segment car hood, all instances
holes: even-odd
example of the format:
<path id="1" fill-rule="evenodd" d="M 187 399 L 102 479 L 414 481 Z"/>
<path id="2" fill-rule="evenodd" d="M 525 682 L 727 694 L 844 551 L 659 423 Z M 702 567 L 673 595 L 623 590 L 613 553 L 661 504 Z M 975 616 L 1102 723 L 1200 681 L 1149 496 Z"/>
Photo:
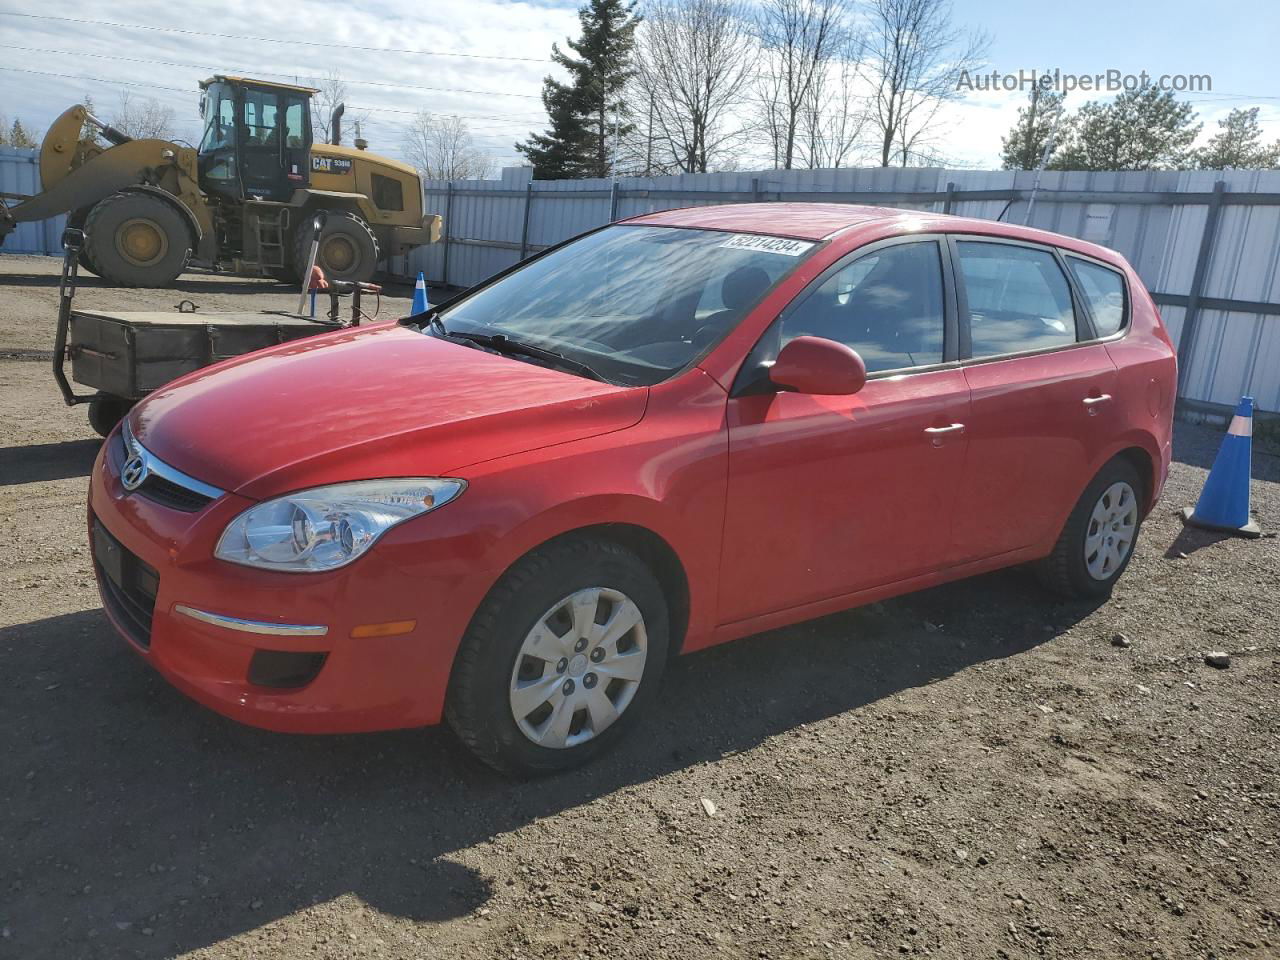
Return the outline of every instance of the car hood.
<path id="1" fill-rule="evenodd" d="M 454 343 L 395 325 L 376 325 L 299 340 L 197 371 L 156 390 L 130 413 L 130 427 L 142 444 L 158 458 L 199 480 L 255 499 L 313 486 L 376 477 L 450 475 L 471 464 L 622 429 L 639 421 L 647 403 L 648 389 L 615 386 Z"/>

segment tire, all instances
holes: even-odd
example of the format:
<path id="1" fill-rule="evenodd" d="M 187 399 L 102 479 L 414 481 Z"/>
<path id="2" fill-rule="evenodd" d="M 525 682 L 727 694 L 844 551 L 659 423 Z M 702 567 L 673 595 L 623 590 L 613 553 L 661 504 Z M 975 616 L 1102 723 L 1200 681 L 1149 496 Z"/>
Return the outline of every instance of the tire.
<path id="1" fill-rule="evenodd" d="M 111 394 L 99 393 L 89 402 L 88 419 L 91 427 L 105 439 L 133 406 L 133 401 Z"/>
<path id="2" fill-rule="evenodd" d="M 73 212 L 68 218 L 67 227 L 83 230 L 91 208 L 82 208 Z M 97 276 L 98 271 L 90 256 L 87 243 L 81 249 L 78 259 L 80 269 Z"/>
<path id="3" fill-rule="evenodd" d="M 1052 553 L 1037 564 L 1036 571 L 1041 582 L 1052 591 L 1068 598 L 1104 598 L 1110 595 L 1115 584 L 1128 566 L 1136 546 L 1141 525 L 1144 485 L 1136 468 L 1125 459 L 1113 459 L 1103 467 L 1086 488 L 1067 520 Z M 1112 523 L 1099 522 L 1099 516 L 1113 518 Z"/>
<path id="4" fill-rule="evenodd" d="M 157 196 L 136 192 L 121 192 L 108 197 L 93 207 L 85 222 L 86 241 L 85 252 L 90 268 L 106 281 L 117 285 L 139 287 L 163 287 L 171 283 L 186 267 L 191 255 L 192 241 L 190 229 L 182 214 L 169 202 Z"/>
<path id="5" fill-rule="evenodd" d="M 456 657 L 446 700 L 445 718 L 460 739 L 481 761 L 510 776 L 534 776 L 580 766 L 611 746 L 643 715 L 657 693 L 669 649 L 668 606 L 660 585 L 644 562 L 626 548 L 608 541 L 574 537 L 543 546 L 518 561 L 489 593 L 473 618 Z M 582 615 L 577 631 L 570 623 L 571 598 L 583 600 Z M 529 645 L 547 651 L 545 659 L 528 655 Z M 516 698 L 531 710 L 518 720 Z M 610 623 L 621 631 L 609 644 Z M 569 731 L 563 745 L 556 744 L 561 730 Z M 638 614 L 636 626 L 622 630 Z M 540 729 L 544 742 L 534 742 Z"/>
<path id="6" fill-rule="evenodd" d="M 376 238 L 368 224 L 356 214 L 344 211 L 330 211 L 320 233 L 320 244 L 316 261 L 329 281 L 367 282 L 374 276 L 380 256 L 380 250 Z M 301 275 L 306 267 L 312 238 L 310 217 L 302 219 L 295 233 L 293 248 L 293 268 L 298 282 L 305 283 L 307 279 Z"/>

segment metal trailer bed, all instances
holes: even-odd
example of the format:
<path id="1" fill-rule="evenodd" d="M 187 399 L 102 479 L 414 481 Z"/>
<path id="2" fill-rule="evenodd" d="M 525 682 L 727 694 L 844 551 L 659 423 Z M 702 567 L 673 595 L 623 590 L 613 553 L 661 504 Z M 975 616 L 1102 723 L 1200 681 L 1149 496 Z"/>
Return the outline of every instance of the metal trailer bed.
<path id="1" fill-rule="evenodd" d="M 350 326 L 337 319 L 337 294 L 328 318 L 320 320 L 285 312 L 198 313 L 190 301 L 183 301 L 174 312 L 125 312 L 72 309 L 81 240 L 80 231 L 68 230 L 64 236 L 65 255 L 60 286 L 59 311 L 53 362 L 53 373 L 67 405 L 89 403 L 88 422 L 104 437 L 138 400 L 162 385 L 182 375 L 217 362 L 266 347 Z M 67 376 L 66 363 L 70 360 L 70 380 L 98 392 L 91 394 L 76 394 Z M 358 299 L 353 302 L 353 320 L 359 322 Z"/>

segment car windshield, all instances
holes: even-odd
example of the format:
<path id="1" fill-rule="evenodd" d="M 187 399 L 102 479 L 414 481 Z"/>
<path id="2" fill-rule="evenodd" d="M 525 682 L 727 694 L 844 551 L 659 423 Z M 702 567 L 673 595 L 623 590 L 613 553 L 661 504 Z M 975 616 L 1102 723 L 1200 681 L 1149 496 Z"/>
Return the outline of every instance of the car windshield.
<path id="1" fill-rule="evenodd" d="M 620 225 L 597 231 L 552 252 L 443 309 L 439 315 L 449 334 L 496 335 L 563 355 L 616 384 L 654 385 L 696 362 L 741 320 L 775 283 L 796 268 L 817 244 L 785 238 L 693 229 Z"/>

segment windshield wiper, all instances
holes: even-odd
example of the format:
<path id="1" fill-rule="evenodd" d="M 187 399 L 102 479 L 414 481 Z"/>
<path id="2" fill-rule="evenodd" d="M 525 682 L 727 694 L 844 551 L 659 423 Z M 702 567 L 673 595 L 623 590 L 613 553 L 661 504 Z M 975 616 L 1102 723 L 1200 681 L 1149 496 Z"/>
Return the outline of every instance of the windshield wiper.
<path id="1" fill-rule="evenodd" d="M 609 381 L 587 364 L 559 353 L 500 334 L 491 335 L 465 331 L 447 331 L 437 316 L 430 319 L 440 332 L 449 338 L 465 340 L 504 354 L 530 357 L 595 380 L 608 383 Z"/>

